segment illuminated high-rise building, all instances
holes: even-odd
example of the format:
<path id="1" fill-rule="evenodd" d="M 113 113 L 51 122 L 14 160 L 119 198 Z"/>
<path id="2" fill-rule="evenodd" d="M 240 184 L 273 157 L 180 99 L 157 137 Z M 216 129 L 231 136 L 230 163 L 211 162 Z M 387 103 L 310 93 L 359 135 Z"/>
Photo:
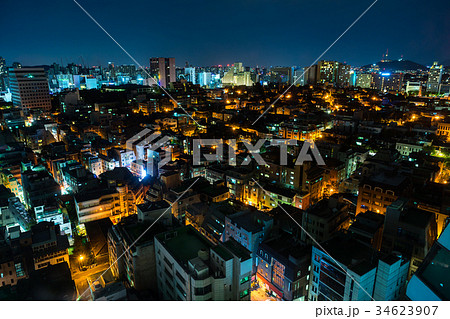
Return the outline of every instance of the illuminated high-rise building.
<path id="1" fill-rule="evenodd" d="M 0 75 L 5 73 L 6 71 L 6 62 L 4 58 L 0 56 Z"/>
<path id="2" fill-rule="evenodd" d="M 154 57 L 150 59 L 150 75 L 157 81 L 159 85 L 165 88 L 170 84 L 168 83 L 176 82 L 175 58 Z"/>
<path id="3" fill-rule="evenodd" d="M 275 67 L 271 68 L 271 82 L 275 83 L 279 83 L 290 84 L 293 82 L 292 72 L 292 68 L 290 67 Z"/>
<path id="4" fill-rule="evenodd" d="M 372 74 L 368 73 L 360 73 L 362 74 L 358 74 L 356 80 L 356 85 L 357 87 L 366 88 L 371 88 L 372 86 L 373 77 Z"/>
<path id="5" fill-rule="evenodd" d="M 6 88 L 6 86 L 4 82 L 4 79 L 6 75 L 6 63 L 4 58 L 0 57 L 0 91 L 4 91 Z"/>
<path id="6" fill-rule="evenodd" d="M 336 77 L 336 86 L 341 87 L 347 87 L 351 85 L 351 69 L 350 65 L 349 65 L 337 62 Z"/>
<path id="7" fill-rule="evenodd" d="M 196 72 L 195 67 L 186 67 L 184 70 L 185 79 L 188 81 L 194 83 L 192 84 L 196 84 Z"/>
<path id="8" fill-rule="evenodd" d="M 245 72 L 244 71 L 243 63 L 241 62 L 236 62 L 236 64 L 235 62 L 233 66 L 234 70 L 234 74 L 235 73 Z"/>
<path id="9" fill-rule="evenodd" d="M 304 71 L 303 68 L 295 68 L 293 72 L 293 83 L 295 83 L 297 85 L 305 85 Z"/>
<path id="10" fill-rule="evenodd" d="M 210 87 L 210 86 L 212 82 L 212 73 L 210 72 L 200 72 L 202 73 L 198 73 L 198 84 L 202 87 Z"/>
<path id="11" fill-rule="evenodd" d="M 441 82 L 442 77 L 443 67 L 442 65 L 438 65 L 438 62 L 434 62 L 429 71 L 428 75 L 427 88 L 427 92 L 434 93 L 438 93 Z"/>
<path id="12" fill-rule="evenodd" d="M 346 87 L 350 85 L 350 66 L 344 63 L 333 61 L 327 61 L 323 60 L 318 62 L 317 67 L 317 83 L 328 83 L 333 84 L 339 87 Z"/>
<path id="13" fill-rule="evenodd" d="M 108 66 L 109 76 L 112 78 L 116 77 L 115 76 L 115 67 L 114 62 L 108 62 Z"/>
<path id="14" fill-rule="evenodd" d="M 336 79 L 336 76 L 337 62 L 333 61 L 325 61 L 323 60 L 318 62 L 318 66 L 317 73 L 318 73 L 317 78 L 318 83 L 334 83 Z"/>
<path id="15" fill-rule="evenodd" d="M 373 76 L 374 88 L 381 91 L 386 92 L 392 91 L 397 92 L 401 90 L 403 86 L 403 74 L 401 73 L 396 73 L 392 74 L 388 72 L 384 72 L 382 73 L 376 74 Z"/>
<path id="16" fill-rule="evenodd" d="M 51 110 L 51 100 L 49 92 L 49 86 L 47 77 L 43 68 L 10 68 L 8 73 L 12 97 L 13 107 L 22 108 L 26 113 L 31 109 L 41 109 L 47 111 Z"/>
<path id="17" fill-rule="evenodd" d="M 242 63 L 240 62 L 236 62 L 238 63 L 234 63 L 233 67 L 229 69 L 227 73 L 225 73 L 222 79 L 222 84 L 225 86 L 231 86 L 235 85 L 239 86 L 242 85 L 247 86 L 251 86 L 253 85 L 255 81 L 255 77 L 253 73 L 249 71 L 245 71 L 245 70 Z"/>
<path id="18" fill-rule="evenodd" d="M 317 77 L 318 71 L 318 66 L 316 65 L 311 65 L 313 66 L 303 68 L 303 85 L 316 84 L 318 81 Z"/>

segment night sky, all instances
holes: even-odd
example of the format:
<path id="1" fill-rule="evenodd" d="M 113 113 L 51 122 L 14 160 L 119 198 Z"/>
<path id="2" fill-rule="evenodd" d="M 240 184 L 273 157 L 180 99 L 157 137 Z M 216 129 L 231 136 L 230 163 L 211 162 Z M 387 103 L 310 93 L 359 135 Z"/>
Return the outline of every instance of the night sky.
<path id="1" fill-rule="evenodd" d="M 247 66 L 310 65 L 374 0 L 230 0 L 226 1 L 166 0 L 78 0 L 122 46 L 142 64 L 147 66 L 149 56 L 175 56 L 177 66 L 184 66 L 186 60 L 196 66 L 228 64 L 241 60 Z M 9 66 L 16 60 L 25 65 L 50 64 L 54 62 L 65 64 L 69 62 L 81 63 L 80 55 L 88 65 L 106 65 L 109 60 L 121 65 L 133 63 L 109 37 L 71 0 L 0 0 L 0 21 L 1 33 L 0 56 L 5 57 Z M 450 60 L 450 5 L 448 0 L 380 0 L 323 58 L 344 61 L 352 65 L 360 65 L 377 62 L 388 47 L 390 57 L 397 60 L 402 54 L 405 59 L 429 65 L 435 60 L 442 62 Z"/>

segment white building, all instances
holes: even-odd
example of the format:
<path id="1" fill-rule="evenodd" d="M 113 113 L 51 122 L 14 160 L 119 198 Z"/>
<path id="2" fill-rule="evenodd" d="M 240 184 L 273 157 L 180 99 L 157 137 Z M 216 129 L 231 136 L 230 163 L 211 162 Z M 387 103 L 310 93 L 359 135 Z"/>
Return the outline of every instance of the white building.
<path id="1" fill-rule="evenodd" d="M 249 252 L 234 241 L 231 241 L 215 246 L 191 226 L 185 226 L 176 230 L 157 235 L 155 239 L 155 247 L 158 290 L 161 298 L 165 300 L 188 300 L 192 301 L 215 300 L 250 300 L 250 279 L 252 271 L 252 260 Z"/>
<path id="2" fill-rule="evenodd" d="M 408 156 L 412 153 L 415 152 L 419 152 L 423 150 L 423 146 L 425 145 L 419 145 L 411 143 L 401 142 L 397 142 L 396 145 L 396 149 L 401 155 Z"/>
<path id="3" fill-rule="evenodd" d="M 409 265 L 409 261 L 398 256 L 390 255 L 380 256 L 368 246 L 348 237 L 344 238 L 338 237 L 323 244 L 324 249 L 331 254 L 333 258 L 319 248 L 313 246 L 308 297 L 310 301 L 367 301 L 374 300 L 387 301 L 399 299 L 405 287 Z"/>
<path id="4" fill-rule="evenodd" d="M 79 223 L 83 223 L 105 218 L 110 218 L 113 223 L 117 223 L 122 217 L 127 215 L 127 204 L 124 200 L 124 194 L 121 194 L 117 189 L 101 189 L 95 190 L 89 192 L 76 194 L 74 198 L 75 206 L 77 212 Z"/>
<path id="5" fill-rule="evenodd" d="M 421 90 L 421 82 L 417 82 L 407 81 L 406 89 L 406 93 L 415 92 L 420 92 Z"/>

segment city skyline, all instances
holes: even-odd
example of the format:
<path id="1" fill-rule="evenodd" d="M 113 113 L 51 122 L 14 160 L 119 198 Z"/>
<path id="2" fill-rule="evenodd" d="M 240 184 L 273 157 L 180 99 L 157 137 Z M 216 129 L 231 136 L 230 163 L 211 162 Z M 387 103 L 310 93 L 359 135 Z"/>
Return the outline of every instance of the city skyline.
<path id="1" fill-rule="evenodd" d="M 125 7 L 114 1 L 100 1 L 94 4 L 78 1 L 143 66 L 148 66 L 148 58 L 152 56 L 173 56 L 181 67 L 187 61 L 194 66 L 225 65 L 240 61 L 249 66 L 306 66 L 311 64 L 314 60 L 372 2 L 356 3 L 349 1 L 338 4 L 325 0 L 313 4 L 288 2 L 280 5 L 267 0 L 256 6 L 250 1 L 221 8 L 221 4 L 199 2 L 192 4 L 191 16 L 187 18 L 185 9 L 177 0 L 167 4 L 155 3 L 151 9 L 148 4 L 128 3 Z M 359 66 L 379 62 L 388 48 L 390 58 L 396 60 L 402 58 L 429 66 L 436 60 L 445 65 L 449 62 L 449 35 L 438 31 L 448 29 L 449 23 L 440 7 L 446 2 L 423 3 L 413 0 L 406 9 L 399 0 L 388 4 L 379 1 L 367 13 L 323 58 L 342 61 L 352 65 Z M 17 61 L 23 65 L 66 64 L 71 62 L 89 65 L 104 65 L 110 61 L 119 64 L 132 64 L 132 60 L 123 53 L 73 1 L 47 5 L 45 0 L 39 7 L 31 2 L 20 7 L 22 19 L 3 21 L 6 30 L 3 42 L 16 44 L 4 49 L 1 54 L 10 63 Z M 18 4 L 7 0 L 4 4 L 5 12 L 18 10 Z M 113 17 L 105 9 L 107 5 L 122 15 Z M 172 10 L 172 19 L 155 13 L 167 10 Z M 28 31 L 32 25 L 34 33 Z M 36 16 L 42 17 L 36 22 Z M 145 23 L 147 17 L 150 21 Z"/>
<path id="2" fill-rule="evenodd" d="M 293 301 L 295 309 L 284 302 L 275 317 L 298 313 L 309 318 L 338 316 L 352 318 L 411 316 L 441 318 L 448 312 L 450 296 L 450 53 L 448 4 L 442 0 L 432 2 L 367 0 L 316 1 L 294 0 L 164 1 L 72 0 L 39 2 L 3 0 L 2 43 L 7 44 L 0 51 L 0 301 L 151 301 L 164 314 L 175 314 L 159 301 Z M 313 301 L 372 301 L 365 303 L 330 305 Z M 51 310 L 60 317 L 83 316 L 83 311 L 70 312 Z M 247 314 L 234 310 L 218 313 L 246 318 Z M 87 315 L 112 316 L 97 307 Z M 202 316 L 193 308 L 178 317 Z M 31 316 L 47 315 L 49 311 L 35 311 Z M 216 316 L 217 306 L 207 316 Z M 254 310 L 248 316 L 260 315 Z"/>

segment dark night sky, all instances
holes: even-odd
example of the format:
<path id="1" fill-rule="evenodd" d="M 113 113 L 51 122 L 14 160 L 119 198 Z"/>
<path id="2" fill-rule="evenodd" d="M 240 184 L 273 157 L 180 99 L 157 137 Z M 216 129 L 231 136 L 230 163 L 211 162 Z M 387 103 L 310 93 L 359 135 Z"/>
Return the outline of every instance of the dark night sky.
<path id="1" fill-rule="evenodd" d="M 183 66 L 185 61 L 197 66 L 232 63 L 240 60 L 246 65 L 294 65 L 305 66 L 312 63 L 374 0 L 208 0 L 78 0 L 122 46 L 143 65 L 148 65 L 148 58 L 152 56 L 175 56 L 177 66 Z M 132 64 L 130 58 L 88 18 L 72 0 L 0 0 L 0 56 L 6 58 L 8 66 L 15 60 L 27 65 L 75 62 L 81 63 L 80 55 L 90 65 L 105 65 L 109 60 L 119 64 Z M 396 59 L 403 54 L 404 58 L 428 65 L 435 60 L 450 60 L 450 5 L 448 0 L 379 0 L 373 8 L 323 57 L 358 65 L 377 62 L 388 47 L 391 58 Z"/>

